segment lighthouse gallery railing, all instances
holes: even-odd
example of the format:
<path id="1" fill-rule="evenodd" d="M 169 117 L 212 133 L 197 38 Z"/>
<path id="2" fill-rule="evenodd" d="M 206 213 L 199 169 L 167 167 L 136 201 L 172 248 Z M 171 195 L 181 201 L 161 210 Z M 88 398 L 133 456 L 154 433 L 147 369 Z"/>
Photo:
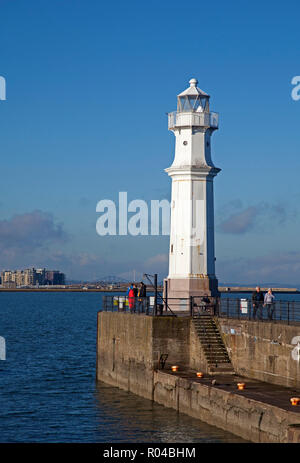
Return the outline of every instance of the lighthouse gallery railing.
<path id="1" fill-rule="evenodd" d="M 168 128 L 171 129 L 177 127 L 190 127 L 194 126 L 205 127 L 218 128 L 219 120 L 219 114 L 215 112 L 206 113 L 206 112 L 199 113 L 195 112 L 178 112 L 174 112 L 168 113 Z"/>

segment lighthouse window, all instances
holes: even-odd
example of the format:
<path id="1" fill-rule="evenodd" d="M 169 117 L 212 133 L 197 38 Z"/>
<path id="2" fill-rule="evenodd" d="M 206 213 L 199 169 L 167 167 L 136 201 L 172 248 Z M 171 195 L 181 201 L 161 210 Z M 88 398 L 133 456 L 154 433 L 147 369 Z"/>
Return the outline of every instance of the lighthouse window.
<path id="1" fill-rule="evenodd" d="M 183 141 L 183 145 L 187 145 L 189 143 L 187 141 Z"/>

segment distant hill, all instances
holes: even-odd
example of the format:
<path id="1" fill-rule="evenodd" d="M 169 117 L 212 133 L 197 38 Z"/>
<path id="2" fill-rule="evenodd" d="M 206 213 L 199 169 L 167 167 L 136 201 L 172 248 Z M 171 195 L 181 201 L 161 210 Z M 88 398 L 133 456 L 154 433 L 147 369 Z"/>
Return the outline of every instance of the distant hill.
<path id="1" fill-rule="evenodd" d="M 97 282 L 106 283 L 112 283 L 110 284 L 119 283 L 128 283 L 129 281 L 129 280 L 119 277 L 115 275 L 110 275 L 108 276 L 100 277 L 97 281 Z"/>
<path id="2" fill-rule="evenodd" d="M 115 283 L 127 284 L 133 282 L 133 280 L 124 279 L 124 278 L 114 275 L 109 275 L 107 276 L 103 276 L 96 280 L 90 280 L 92 281 L 86 280 L 69 280 L 65 283 L 67 284 L 117 284 Z M 159 281 L 161 282 L 158 282 L 158 286 L 162 286 L 163 285 L 163 281 Z M 146 278 L 144 281 L 146 284 L 150 284 L 149 283 Z M 136 282 L 138 283 L 141 281 L 139 280 Z"/>

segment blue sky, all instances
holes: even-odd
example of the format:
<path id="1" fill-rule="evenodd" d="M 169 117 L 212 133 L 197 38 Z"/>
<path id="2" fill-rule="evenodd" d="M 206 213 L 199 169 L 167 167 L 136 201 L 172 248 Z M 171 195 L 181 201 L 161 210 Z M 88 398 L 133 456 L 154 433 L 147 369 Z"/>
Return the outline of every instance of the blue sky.
<path id="1" fill-rule="evenodd" d="M 0 268 L 39 266 L 58 268 L 74 279 L 95 279 L 108 274 L 132 277 L 134 268 L 138 273 L 157 271 L 163 277 L 167 272 L 168 237 L 99 237 L 96 232 L 96 203 L 102 199 L 117 199 L 119 191 L 128 191 L 128 199 L 170 199 L 170 180 L 164 171 L 172 162 L 175 136 L 167 130 L 166 112 L 176 110 L 176 95 L 186 88 L 191 77 L 197 77 L 200 87 L 211 95 L 211 107 L 220 113 L 220 128 L 211 140 L 214 164 L 223 170 L 215 180 L 215 205 L 217 276 L 221 282 L 271 282 L 300 284 L 299 200 L 300 134 L 300 102 L 291 98 L 292 78 L 300 74 L 299 45 L 300 2 L 223 1 L 182 3 L 176 0 L 141 2 L 108 2 L 75 0 L 51 1 L 0 0 L 0 73 L 7 81 L 7 101 L 0 101 L 1 167 L 0 176 Z"/>

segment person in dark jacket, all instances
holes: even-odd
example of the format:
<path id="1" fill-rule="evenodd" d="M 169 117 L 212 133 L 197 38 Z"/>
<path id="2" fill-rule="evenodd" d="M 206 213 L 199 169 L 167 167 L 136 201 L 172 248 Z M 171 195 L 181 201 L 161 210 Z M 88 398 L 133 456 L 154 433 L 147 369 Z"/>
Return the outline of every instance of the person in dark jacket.
<path id="1" fill-rule="evenodd" d="M 137 297 L 138 295 L 138 289 L 136 284 L 134 282 L 133 286 L 134 296 Z"/>
<path id="2" fill-rule="evenodd" d="M 260 291 L 260 287 L 257 286 L 255 291 L 252 294 L 253 317 L 254 321 L 256 318 L 256 314 L 258 318 L 258 319 L 262 320 L 263 319 L 262 312 L 262 308 L 264 301 L 264 296 L 261 290 Z"/>
<path id="3" fill-rule="evenodd" d="M 145 311 L 146 303 L 146 285 L 142 282 L 141 281 L 138 293 L 139 309 L 139 310 L 143 312 Z"/>
<path id="4" fill-rule="evenodd" d="M 146 297 L 146 286 L 142 281 L 140 284 L 139 295 L 139 297 Z"/>

